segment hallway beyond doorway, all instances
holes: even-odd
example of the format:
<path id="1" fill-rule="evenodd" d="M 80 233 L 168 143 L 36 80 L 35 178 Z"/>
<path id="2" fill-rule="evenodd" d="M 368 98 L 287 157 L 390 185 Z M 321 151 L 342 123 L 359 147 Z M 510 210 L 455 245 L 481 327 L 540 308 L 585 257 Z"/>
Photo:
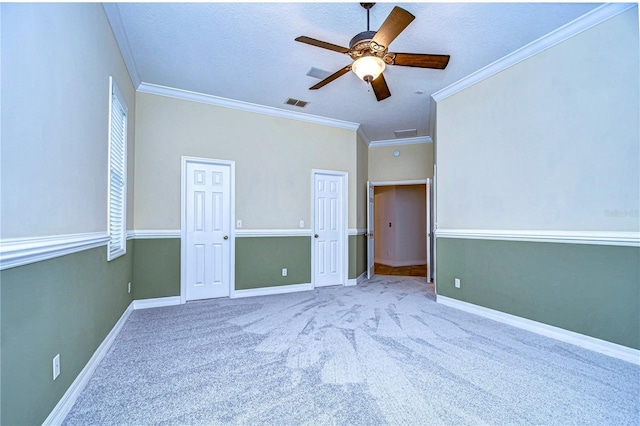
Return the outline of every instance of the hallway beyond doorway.
<path id="1" fill-rule="evenodd" d="M 426 264 L 420 265 L 415 265 L 395 267 L 379 263 L 375 263 L 374 268 L 374 273 L 381 275 L 413 276 L 422 277 L 426 277 Z"/>

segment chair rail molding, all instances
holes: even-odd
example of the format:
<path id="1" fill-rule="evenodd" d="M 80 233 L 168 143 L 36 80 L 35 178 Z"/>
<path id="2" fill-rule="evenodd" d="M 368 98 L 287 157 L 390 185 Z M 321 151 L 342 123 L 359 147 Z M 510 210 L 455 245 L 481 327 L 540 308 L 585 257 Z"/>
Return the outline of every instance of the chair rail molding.
<path id="1" fill-rule="evenodd" d="M 281 237 L 304 236 L 312 236 L 313 234 L 311 229 L 235 229 L 235 236 L 240 238 L 243 237 Z"/>
<path id="2" fill-rule="evenodd" d="M 92 233 L 82 233 L 37 237 L 4 239 L 0 241 L 0 270 L 12 268 L 50 259 L 61 256 L 106 245 L 110 239 L 106 232 L 94 232 Z"/>
<path id="3" fill-rule="evenodd" d="M 436 229 L 435 234 L 436 238 L 478 239 L 491 240 L 518 241 L 546 242 L 559 243 L 589 244 L 640 247 L 640 232 L 589 231 L 568 231 L 546 230 L 500 230 L 466 229 Z"/>

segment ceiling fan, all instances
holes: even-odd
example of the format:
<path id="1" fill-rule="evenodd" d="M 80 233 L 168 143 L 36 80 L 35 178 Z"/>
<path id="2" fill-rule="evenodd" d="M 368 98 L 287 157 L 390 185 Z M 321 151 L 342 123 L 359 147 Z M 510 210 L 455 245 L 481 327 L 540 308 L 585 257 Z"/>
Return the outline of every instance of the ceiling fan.
<path id="1" fill-rule="evenodd" d="M 387 65 L 393 65 L 440 69 L 446 68 L 450 55 L 441 55 L 406 53 L 394 53 L 388 52 L 388 46 L 416 17 L 410 13 L 396 5 L 390 13 L 377 32 L 369 30 L 369 11 L 376 3 L 360 3 L 363 8 L 367 10 L 367 31 L 361 32 L 351 39 L 348 48 L 325 42 L 304 36 L 297 37 L 295 40 L 303 43 L 349 55 L 355 61 L 348 65 L 311 87 L 310 90 L 315 90 L 320 88 L 352 70 L 361 79 L 371 85 L 378 101 L 385 99 L 392 96 L 382 73 Z"/>

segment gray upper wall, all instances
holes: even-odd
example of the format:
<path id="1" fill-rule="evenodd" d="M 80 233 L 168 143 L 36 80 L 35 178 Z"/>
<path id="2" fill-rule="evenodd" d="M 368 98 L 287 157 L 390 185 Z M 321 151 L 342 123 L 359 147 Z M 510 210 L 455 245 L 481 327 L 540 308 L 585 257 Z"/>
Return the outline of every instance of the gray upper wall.
<path id="1" fill-rule="evenodd" d="M 348 227 L 356 228 L 357 162 L 357 135 L 355 130 L 340 128 L 169 97 L 139 92 L 137 96 L 135 229 L 180 229 L 180 172 L 182 156 L 200 157 L 235 161 L 236 186 L 235 217 L 243 221 L 243 229 L 299 229 L 299 222 L 304 219 L 305 229 L 311 229 L 311 169 L 322 169 L 348 172 Z"/>
<path id="2" fill-rule="evenodd" d="M 640 229 L 638 214 L 640 202 L 640 141 L 638 11 L 636 6 L 438 102 L 437 107 L 437 220 L 439 229 L 600 231 L 617 232 L 636 232 Z"/>
<path id="3" fill-rule="evenodd" d="M 113 76 L 128 106 L 128 228 L 133 224 L 133 193 L 135 137 L 135 91 L 101 4 L 17 4 L 5 3 L 1 6 L 1 111 L 2 144 L 1 149 L 1 238 L 16 238 L 107 231 L 108 124 L 109 120 L 109 76 Z"/>

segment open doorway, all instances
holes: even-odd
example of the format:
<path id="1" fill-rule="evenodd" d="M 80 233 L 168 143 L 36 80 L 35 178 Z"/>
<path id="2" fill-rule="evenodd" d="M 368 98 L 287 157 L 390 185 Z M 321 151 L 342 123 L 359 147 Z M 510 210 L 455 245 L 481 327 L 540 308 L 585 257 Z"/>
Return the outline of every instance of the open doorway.
<path id="1" fill-rule="evenodd" d="M 371 249 L 373 273 L 384 275 L 399 275 L 424 277 L 431 282 L 430 259 L 431 255 L 430 226 L 430 183 L 428 179 L 425 183 L 400 182 L 392 183 L 371 183 L 373 199 L 369 206 L 373 211 L 370 224 L 372 233 L 375 237 L 375 243 Z"/>

